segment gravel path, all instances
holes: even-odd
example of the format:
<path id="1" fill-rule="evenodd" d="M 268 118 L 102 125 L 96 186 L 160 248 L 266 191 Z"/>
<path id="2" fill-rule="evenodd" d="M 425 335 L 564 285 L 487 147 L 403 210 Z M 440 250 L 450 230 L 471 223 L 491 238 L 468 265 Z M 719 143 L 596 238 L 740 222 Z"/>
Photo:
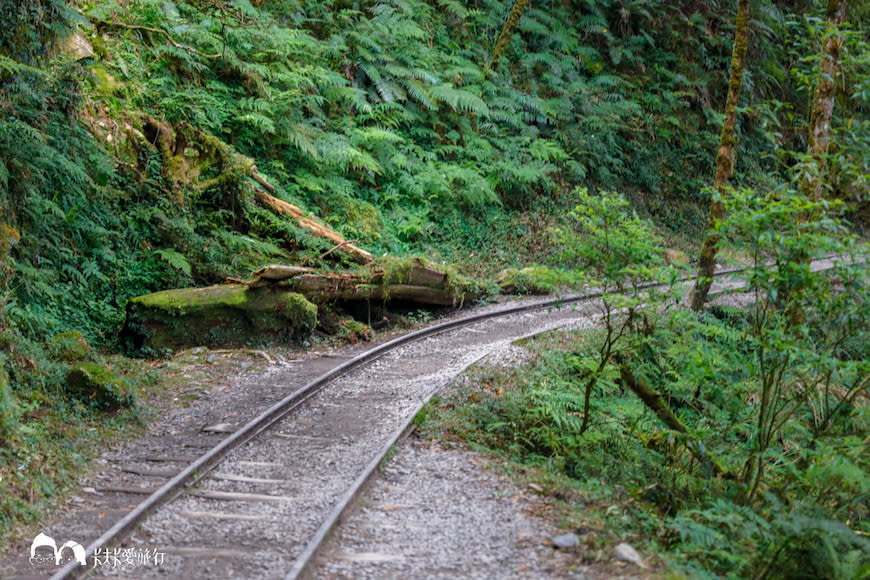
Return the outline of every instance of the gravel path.
<path id="1" fill-rule="evenodd" d="M 372 485 L 355 514 L 346 521 L 328 542 L 312 575 L 317 578 L 344 579 L 423 578 L 432 579 L 579 578 L 579 554 L 554 550 L 549 540 L 560 533 L 556 527 L 533 512 L 545 504 L 487 466 L 485 456 L 465 450 L 443 448 L 440 443 L 425 441 L 412 436 L 399 447 L 397 454 Z"/>

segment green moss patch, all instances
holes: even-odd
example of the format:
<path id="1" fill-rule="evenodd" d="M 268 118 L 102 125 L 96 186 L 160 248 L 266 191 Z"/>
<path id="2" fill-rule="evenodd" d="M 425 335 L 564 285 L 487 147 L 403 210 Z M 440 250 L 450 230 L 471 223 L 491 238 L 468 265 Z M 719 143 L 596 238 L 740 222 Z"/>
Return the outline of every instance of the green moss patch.
<path id="1" fill-rule="evenodd" d="M 567 273 L 541 266 L 519 269 L 511 268 L 503 271 L 496 277 L 500 289 L 503 294 L 547 294 L 555 291 L 557 287 L 569 284 L 571 281 Z"/>
<path id="2" fill-rule="evenodd" d="M 91 349 L 84 335 L 80 331 L 72 330 L 53 336 L 49 342 L 49 350 L 57 360 L 70 362 L 83 360 L 87 358 L 90 353 Z"/>
<path id="3" fill-rule="evenodd" d="M 110 369 L 97 363 L 83 362 L 71 367 L 66 378 L 68 392 L 82 399 L 93 407 L 103 410 L 114 410 L 131 407 L 135 401 L 133 393 L 121 378 Z"/>
<path id="4" fill-rule="evenodd" d="M 155 349 L 177 348 L 204 345 L 236 346 L 289 340 L 306 336 L 315 328 L 317 320 L 317 307 L 300 294 L 280 289 L 266 288 L 251 289 L 242 284 L 227 284 L 201 288 L 170 290 L 134 298 L 128 302 L 124 333 L 133 348 L 149 347 Z"/>

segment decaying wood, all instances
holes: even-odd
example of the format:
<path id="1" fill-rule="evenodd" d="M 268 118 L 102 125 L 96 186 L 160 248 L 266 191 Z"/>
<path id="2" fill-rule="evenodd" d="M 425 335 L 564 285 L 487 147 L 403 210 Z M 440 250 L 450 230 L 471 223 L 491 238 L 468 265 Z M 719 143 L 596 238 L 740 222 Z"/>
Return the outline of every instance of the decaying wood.
<path id="1" fill-rule="evenodd" d="M 267 190 L 269 193 L 274 195 L 276 191 L 275 187 L 265 179 L 265 177 L 258 173 L 257 166 L 253 165 L 251 168 L 251 174 L 253 179 Z"/>
<path id="2" fill-rule="evenodd" d="M 315 303 L 336 300 L 405 300 L 422 304 L 446 306 L 456 306 L 457 298 L 451 289 L 407 284 L 375 284 L 359 276 L 332 274 L 301 274 L 281 283 L 296 290 Z"/>
<path id="3" fill-rule="evenodd" d="M 402 268 L 393 272 L 387 272 L 383 270 L 377 270 L 373 271 L 372 283 L 379 283 L 385 282 L 389 284 L 395 283 L 416 286 L 424 286 L 434 288 L 446 288 L 448 285 L 448 274 L 442 271 L 426 266 L 421 259 L 416 258 L 409 268 Z"/>
<path id="4" fill-rule="evenodd" d="M 255 195 L 255 199 L 263 205 L 275 211 L 292 217 L 297 220 L 300 226 L 310 231 L 316 236 L 328 239 L 333 241 L 341 246 L 341 250 L 347 253 L 356 261 L 360 263 L 368 263 L 373 259 L 372 254 L 348 243 L 344 238 L 329 228 L 317 223 L 306 216 L 300 208 L 277 198 L 259 189 Z M 252 176 L 257 173 L 253 171 Z"/>
<path id="5" fill-rule="evenodd" d="M 293 277 L 297 275 L 314 271 L 313 268 L 295 266 L 277 265 L 268 265 L 254 272 L 254 276 L 264 279 L 271 280 L 284 280 Z"/>
<path id="6" fill-rule="evenodd" d="M 335 251 L 340 249 L 346 245 L 351 244 L 356 242 L 356 240 L 347 240 L 340 243 L 323 253 L 318 257 L 318 260 L 321 260 L 327 256 Z"/>

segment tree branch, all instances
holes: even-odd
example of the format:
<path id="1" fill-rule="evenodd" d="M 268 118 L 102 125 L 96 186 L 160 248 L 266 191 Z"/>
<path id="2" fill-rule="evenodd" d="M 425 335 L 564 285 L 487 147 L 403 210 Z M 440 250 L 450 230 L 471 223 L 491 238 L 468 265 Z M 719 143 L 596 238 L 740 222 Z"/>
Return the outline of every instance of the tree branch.
<path id="1" fill-rule="evenodd" d="M 166 30 L 140 25 L 132 25 L 122 22 L 116 18 L 112 22 L 91 18 L 95 23 L 108 27 L 115 27 L 130 30 L 139 30 L 161 35 L 165 37 L 173 47 L 186 51 L 206 59 L 215 59 L 223 57 L 223 52 L 215 54 L 207 54 L 187 45 L 177 42 Z"/>

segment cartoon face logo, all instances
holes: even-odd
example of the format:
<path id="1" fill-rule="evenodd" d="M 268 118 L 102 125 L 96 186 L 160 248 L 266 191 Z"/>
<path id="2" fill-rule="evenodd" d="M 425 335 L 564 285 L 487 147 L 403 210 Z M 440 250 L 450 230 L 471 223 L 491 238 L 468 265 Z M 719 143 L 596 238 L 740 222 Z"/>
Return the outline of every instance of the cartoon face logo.
<path id="1" fill-rule="evenodd" d="M 31 545 L 30 552 L 30 560 L 31 564 L 38 563 L 42 563 L 53 560 L 56 565 L 60 565 L 65 550 L 70 549 L 74 558 L 81 565 L 86 565 L 86 555 L 84 547 L 76 541 L 68 541 L 59 548 L 53 538 L 43 533 L 39 533 L 34 539 Z M 52 553 L 52 559 L 48 558 L 44 550 L 38 555 L 37 550 L 41 548 L 50 548 Z"/>

